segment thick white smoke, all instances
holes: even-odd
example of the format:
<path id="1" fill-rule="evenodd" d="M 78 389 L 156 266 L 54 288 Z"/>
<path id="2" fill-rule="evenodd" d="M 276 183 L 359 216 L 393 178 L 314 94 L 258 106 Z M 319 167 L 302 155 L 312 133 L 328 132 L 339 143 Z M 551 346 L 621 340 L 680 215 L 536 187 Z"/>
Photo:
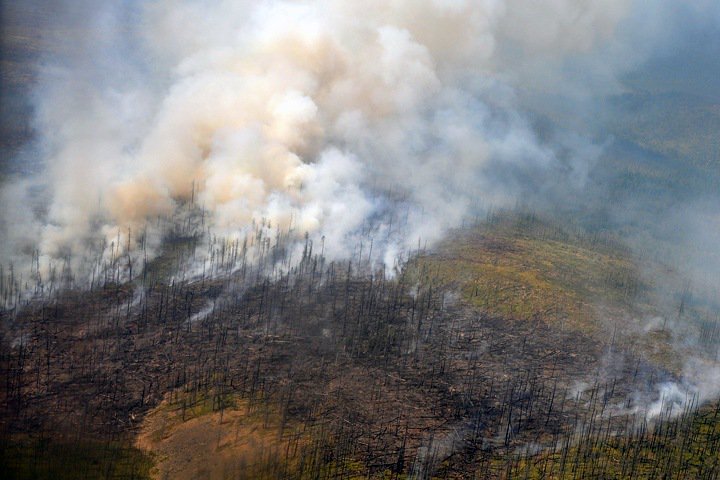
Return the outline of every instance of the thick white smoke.
<path id="1" fill-rule="evenodd" d="M 539 140 L 523 111 L 527 98 L 535 94 L 575 93 L 584 88 L 616 88 L 600 71 L 614 68 L 605 59 L 619 50 L 616 30 L 634 11 L 631 0 L 533 0 L 252 1 L 157 0 L 149 3 L 79 2 L 67 4 L 55 54 L 46 58 L 37 93 L 37 126 L 46 170 L 34 182 L 40 189 L 25 189 L 36 203 L 32 221 L 16 222 L 4 235 L 3 259 L 37 250 L 40 259 L 79 258 L 90 244 L 130 248 L 146 232 L 145 242 L 158 240 L 157 217 L 171 217 L 190 201 L 207 211 L 206 223 L 219 235 L 242 238 L 254 223 L 267 222 L 275 228 L 326 237 L 327 255 L 345 256 L 368 221 L 376 224 L 377 257 L 391 263 L 393 256 L 419 242 L 432 242 L 477 207 L 514 203 L 524 196 L 540 194 L 552 184 L 580 185 L 600 149 L 574 135 L 549 143 Z M 598 82 L 583 85 L 568 65 L 587 66 Z M 399 212 L 405 223 L 401 233 L 391 228 L 388 212 Z M 3 209 L 4 222 L 10 223 L 10 209 Z M 3 194 L 25 203 L 15 192 Z"/>

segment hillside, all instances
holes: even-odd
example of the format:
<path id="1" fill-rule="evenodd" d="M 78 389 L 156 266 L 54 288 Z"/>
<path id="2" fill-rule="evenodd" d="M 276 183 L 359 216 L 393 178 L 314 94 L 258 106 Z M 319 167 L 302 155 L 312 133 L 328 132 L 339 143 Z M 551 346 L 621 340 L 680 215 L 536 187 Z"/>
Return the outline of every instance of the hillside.
<path id="1" fill-rule="evenodd" d="M 3 317 L 3 424 L 6 449 L 5 466 L 19 479 L 56 470 L 91 472 L 99 462 L 111 478 L 127 478 L 129 461 L 135 477 L 143 477 L 148 451 L 158 473 L 176 471 L 187 452 L 197 450 L 198 460 L 214 466 L 208 478 L 261 478 L 327 478 L 410 474 L 458 476 L 493 470 L 499 456 L 536 444 L 541 452 L 569 434 L 568 443 L 581 422 L 598 422 L 591 435 L 607 435 L 629 421 L 635 408 L 658 400 L 655 384 L 674 379 L 669 332 L 658 331 L 650 344 L 637 343 L 619 327 L 647 307 L 638 301 L 647 289 L 628 252 L 607 241 L 579 236 L 532 216 L 503 214 L 414 259 L 397 278 L 389 278 L 360 265 L 328 263 L 318 254 L 304 258 L 288 275 L 266 279 L 246 270 L 227 279 L 169 283 L 160 275 L 150 284 L 133 286 L 107 283 L 82 296 L 71 292 Z M 54 446 L 38 457 L 38 443 Z M 286 453 L 267 457 L 268 447 Z M 76 443 L 80 431 L 85 443 Z"/>

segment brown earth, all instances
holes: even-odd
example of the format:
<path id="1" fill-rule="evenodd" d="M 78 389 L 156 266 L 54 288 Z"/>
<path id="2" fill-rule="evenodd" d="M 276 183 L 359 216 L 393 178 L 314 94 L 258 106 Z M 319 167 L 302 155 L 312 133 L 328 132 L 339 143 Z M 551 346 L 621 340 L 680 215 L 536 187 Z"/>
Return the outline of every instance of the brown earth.
<path id="1" fill-rule="evenodd" d="M 156 464 L 151 473 L 154 479 L 190 480 L 195 479 L 254 478 L 258 475 L 269 474 L 268 467 L 276 464 L 279 457 L 283 459 L 288 465 L 297 454 L 298 443 L 290 440 L 299 438 L 298 433 L 284 428 L 276 416 L 253 412 L 247 401 L 238 401 L 232 406 L 221 411 L 206 412 L 183 422 L 183 409 L 180 405 L 171 403 L 166 399 L 158 406 L 149 412 L 142 424 L 135 446 L 154 455 Z"/>

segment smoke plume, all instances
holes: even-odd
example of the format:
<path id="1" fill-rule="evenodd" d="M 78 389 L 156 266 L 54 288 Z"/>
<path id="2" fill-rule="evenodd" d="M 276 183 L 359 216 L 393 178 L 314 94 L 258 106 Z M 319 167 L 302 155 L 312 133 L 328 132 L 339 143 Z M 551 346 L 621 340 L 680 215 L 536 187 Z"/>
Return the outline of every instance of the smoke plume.
<path id="1" fill-rule="evenodd" d="M 203 208 L 214 233 L 242 238 L 254 223 L 266 222 L 276 228 L 326 237 L 330 255 L 345 255 L 364 225 L 379 218 L 377 257 L 387 259 L 418 242 L 432 242 L 475 209 L 512 204 L 526 195 L 541 193 L 556 184 L 580 186 L 601 148 L 575 134 L 550 142 L 539 139 L 525 113 L 524 98 L 535 92 L 561 92 L 574 82 L 562 72 L 569 58 L 588 58 L 612 45 L 619 23 L 631 12 L 625 0 L 554 1 L 546 5 L 528 1 L 260 2 L 160 0 L 146 4 L 103 2 L 59 4 L 59 17 L 73 33 L 43 64 L 37 89 L 37 121 L 44 171 L 30 182 L 48 200 L 8 231 L 4 257 L 37 249 L 41 259 L 80 255 L 91 244 L 131 246 L 143 231 L 152 238 L 155 218 L 172 216 L 191 201 Z M 387 214 L 400 207 L 407 221 L 401 234 L 389 232 Z M 12 209 L 3 209 L 6 223 L 11 221 Z M 3 194 L 23 198 L 8 188 Z"/>

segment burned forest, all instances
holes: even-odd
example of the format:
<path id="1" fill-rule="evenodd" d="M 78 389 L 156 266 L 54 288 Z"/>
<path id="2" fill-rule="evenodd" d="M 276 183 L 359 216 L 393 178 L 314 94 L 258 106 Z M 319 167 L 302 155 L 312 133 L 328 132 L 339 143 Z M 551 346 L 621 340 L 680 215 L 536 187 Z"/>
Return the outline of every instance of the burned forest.
<path id="1" fill-rule="evenodd" d="M 301 257 L 286 269 L 269 270 L 272 247 L 260 248 L 252 262 L 232 246 L 218 241 L 207 270 L 217 270 L 230 257 L 238 264 L 225 275 L 179 280 L 160 271 L 162 257 L 147 265 L 134 281 L 116 282 L 112 273 L 86 291 L 66 290 L 3 312 L 3 398 L 4 464 L 19 477 L 53 473 L 70 478 L 145 478 L 154 457 L 166 478 L 464 478 L 471 474 L 481 478 L 604 478 L 624 475 L 654 478 L 658 473 L 713 478 L 720 467 L 702 454 L 718 441 L 718 411 L 692 396 L 679 407 L 652 389 L 658 384 L 678 378 L 669 366 L 649 360 L 646 351 L 623 335 L 608 339 L 561 323 L 556 312 L 538 311 L 530 320 L 475 307 L 445 280 L 434 263 L 449 251 L 419 251 L 394 275 L 372 268 L 361 248 L 349 261 L 329 261 L 307 239 Z M 479 248 L 494 256 L 513 248 L 511 240 L 528 236 L 559 236 L 557 228 L 530 215 L 498 214 L 466 237 L 482 239 Z M 176 426 L 211 414 L 212 421 L 195 433 L 200 444 L 213 443 L 209 456 L 188 467 L 166 457 L 184 455 L 173 442 Z M 212 429 L 264 429 L 254 445 L 244 445 L 242 436 L 222 440 Z M 166 256 L 180 261 L 193 253 L 193 243 L 185 238 L 168 241 Z M 645 406 L 662 401 L 660 415 L 650 416 Z M 499 283 L 482 287 L 488 295 L 504 286 Z M 249 425 L 235 426 L 237 410 Z M 149 445 L 155 456 L 137 447 Z M 238 455 L 223 455 L 223 448 Z"/>

